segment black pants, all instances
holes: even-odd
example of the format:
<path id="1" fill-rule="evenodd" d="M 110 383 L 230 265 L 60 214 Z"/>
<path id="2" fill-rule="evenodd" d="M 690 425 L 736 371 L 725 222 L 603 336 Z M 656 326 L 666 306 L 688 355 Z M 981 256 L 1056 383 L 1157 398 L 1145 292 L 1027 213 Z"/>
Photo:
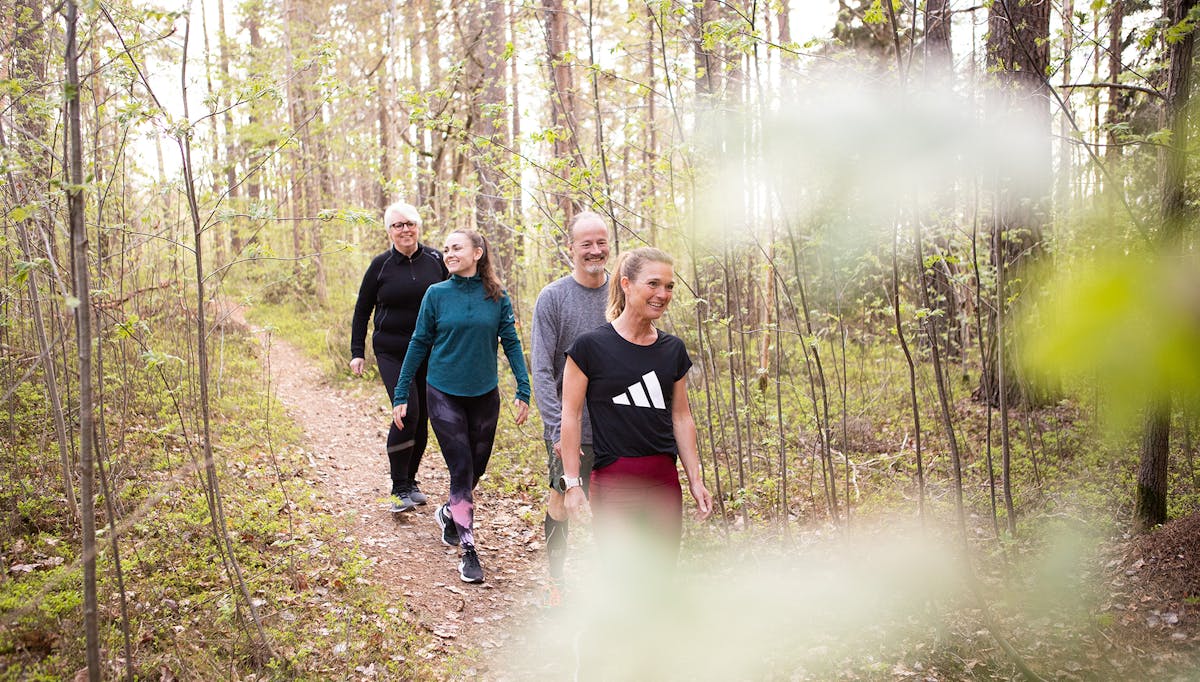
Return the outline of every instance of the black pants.
<path id="1" fill-rule="evenodd" d="M 429 427 L 426 394 L 426 367 L 422 366 L 409 388 L 409 398 L 404 430 L 397 428 L 389 413 L 389 430 L 387 438 L 387 453 L 389 460 L 393 494 L 397 494 L 413 484 L 428 442 Z M 391 405 L 404 357 L 376 351 L 375 356 L 388 398 L 388 404 Z"/>

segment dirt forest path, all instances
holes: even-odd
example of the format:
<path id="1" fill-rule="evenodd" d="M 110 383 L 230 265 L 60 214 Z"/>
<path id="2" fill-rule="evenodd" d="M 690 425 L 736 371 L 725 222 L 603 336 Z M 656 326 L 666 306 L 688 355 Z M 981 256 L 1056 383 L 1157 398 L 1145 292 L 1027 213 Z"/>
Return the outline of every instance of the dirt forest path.
<path id="1" fill-rule="evenodd" d="M 420 487 L 429 496 L 429 503 L 403 515 L 390 513 L 388 465 L 384 452 L 387 418 L 382 387 L 377 380 L 364 379 L 360 388 L 347 391 L 325 384 L 317 367 L 298 350 L 272 336 L 269 351 L 273 393 L 304 432 L 304 448 L 316 470 L 318 490 L 326 512 L 343 521 L 346 542 L 355 542 L 374 563 L 368 575 L 398 605 L 403 601 L 405 619 L 433 635 L 436 643 L 420 652 L 427 659 L 469 653 L 465 677 L 505 678 L 490 667 L 502 660 L 506 645 L 513 645 L 518 623 L 538 610 L 543 588 L 544 564 L 540 532 L 521 517 L 534 511 L 528 501 L 500 499 L 477 490 L 477 543 L 487 582 L 479 586 L 461 582 L 457 571 L 458 551 L 442 545 L 433 513 L 446 498 L 450 479 L 433 435 L 419 472 Z"/>

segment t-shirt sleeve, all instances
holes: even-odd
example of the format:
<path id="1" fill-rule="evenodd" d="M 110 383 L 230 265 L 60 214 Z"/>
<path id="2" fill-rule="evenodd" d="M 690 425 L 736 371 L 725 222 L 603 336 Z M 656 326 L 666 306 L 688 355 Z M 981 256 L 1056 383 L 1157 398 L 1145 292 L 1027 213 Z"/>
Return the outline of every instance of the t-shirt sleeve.
<path id="1" fill-rule="evenodd" d="M 676 367 L 674 381 L 676 382 L 683 378 L 690 370 L 693 364 L 685 345 L 682 341 L 677 339 L 678 345 L 678 351 L 676 355 Z"/>
<path id="2" fill-rule="evenodd" d="M 572 359 L 582 372 L 586 375 L 590 375 L 589 366 L 589 354 L 590 345 L 587 334 L 578 337 L 565 351 L 566 356 Z"/>

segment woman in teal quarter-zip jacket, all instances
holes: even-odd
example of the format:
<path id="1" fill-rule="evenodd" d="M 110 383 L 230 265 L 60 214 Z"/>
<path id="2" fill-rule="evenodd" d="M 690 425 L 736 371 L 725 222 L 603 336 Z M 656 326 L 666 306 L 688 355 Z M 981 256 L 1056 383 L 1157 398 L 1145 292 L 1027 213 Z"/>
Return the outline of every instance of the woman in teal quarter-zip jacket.
<path id="1" fill-rule="evenodd" d="M 515 400 L 516 422 L 520 426 L 527 419 L 531 389 L 511 302 L 495 274 L 486 240 L 473 230 L 458 230 L 447 236 L 442 256 L 451 279 L 431 286 L 425 293 L 394 395 L 394 420 L 400 429 L 407 414 L 408 382 L 427 359 L 427 399 L 430 423 L 439 443 L 451 477 L 449 500 L 434 512 L 445 545 L 462 547 L 459 574 L 464 582 L 483 583 L 483 575 L 473 539 L 474 504 L 472 491 L 485 471 L 491 455 L 499 413 L 497 349 L 502 345 L 517 384 Z"/>

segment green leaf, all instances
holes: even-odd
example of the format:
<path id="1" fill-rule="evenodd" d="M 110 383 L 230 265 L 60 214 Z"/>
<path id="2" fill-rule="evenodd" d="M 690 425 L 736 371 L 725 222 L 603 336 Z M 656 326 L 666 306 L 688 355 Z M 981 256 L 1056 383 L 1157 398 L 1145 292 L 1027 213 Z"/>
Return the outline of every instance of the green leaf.
<path id="1" fill-rule="evenodd" d="M 182 365 L 184 361 L 180 358 L 171 354 L 150 350 L 142 353 L 140 357 L 145 362 L 147 367 L 153 369 L 164 365 L 170 362 L 175 362 Z"/>
<path id="2" fill-rule="evenodd" d="M 13 208 L 9 211 L 8 218 L 13 222 L 23 222 L 36 213 L 38 206 L 35 204 L 29 204 L 25 205 L 19 206 Z"/>
<path id="3" fill-rule="evenodd" d="M 16 284 L 21 285 L 25 284 L 32 272 L 37 269 L 48 265 L 49 261 L 43 258 L 40 258 L 33 261 L 16 261 L 15 266 L 16 272 L 14 277 Z"/>

